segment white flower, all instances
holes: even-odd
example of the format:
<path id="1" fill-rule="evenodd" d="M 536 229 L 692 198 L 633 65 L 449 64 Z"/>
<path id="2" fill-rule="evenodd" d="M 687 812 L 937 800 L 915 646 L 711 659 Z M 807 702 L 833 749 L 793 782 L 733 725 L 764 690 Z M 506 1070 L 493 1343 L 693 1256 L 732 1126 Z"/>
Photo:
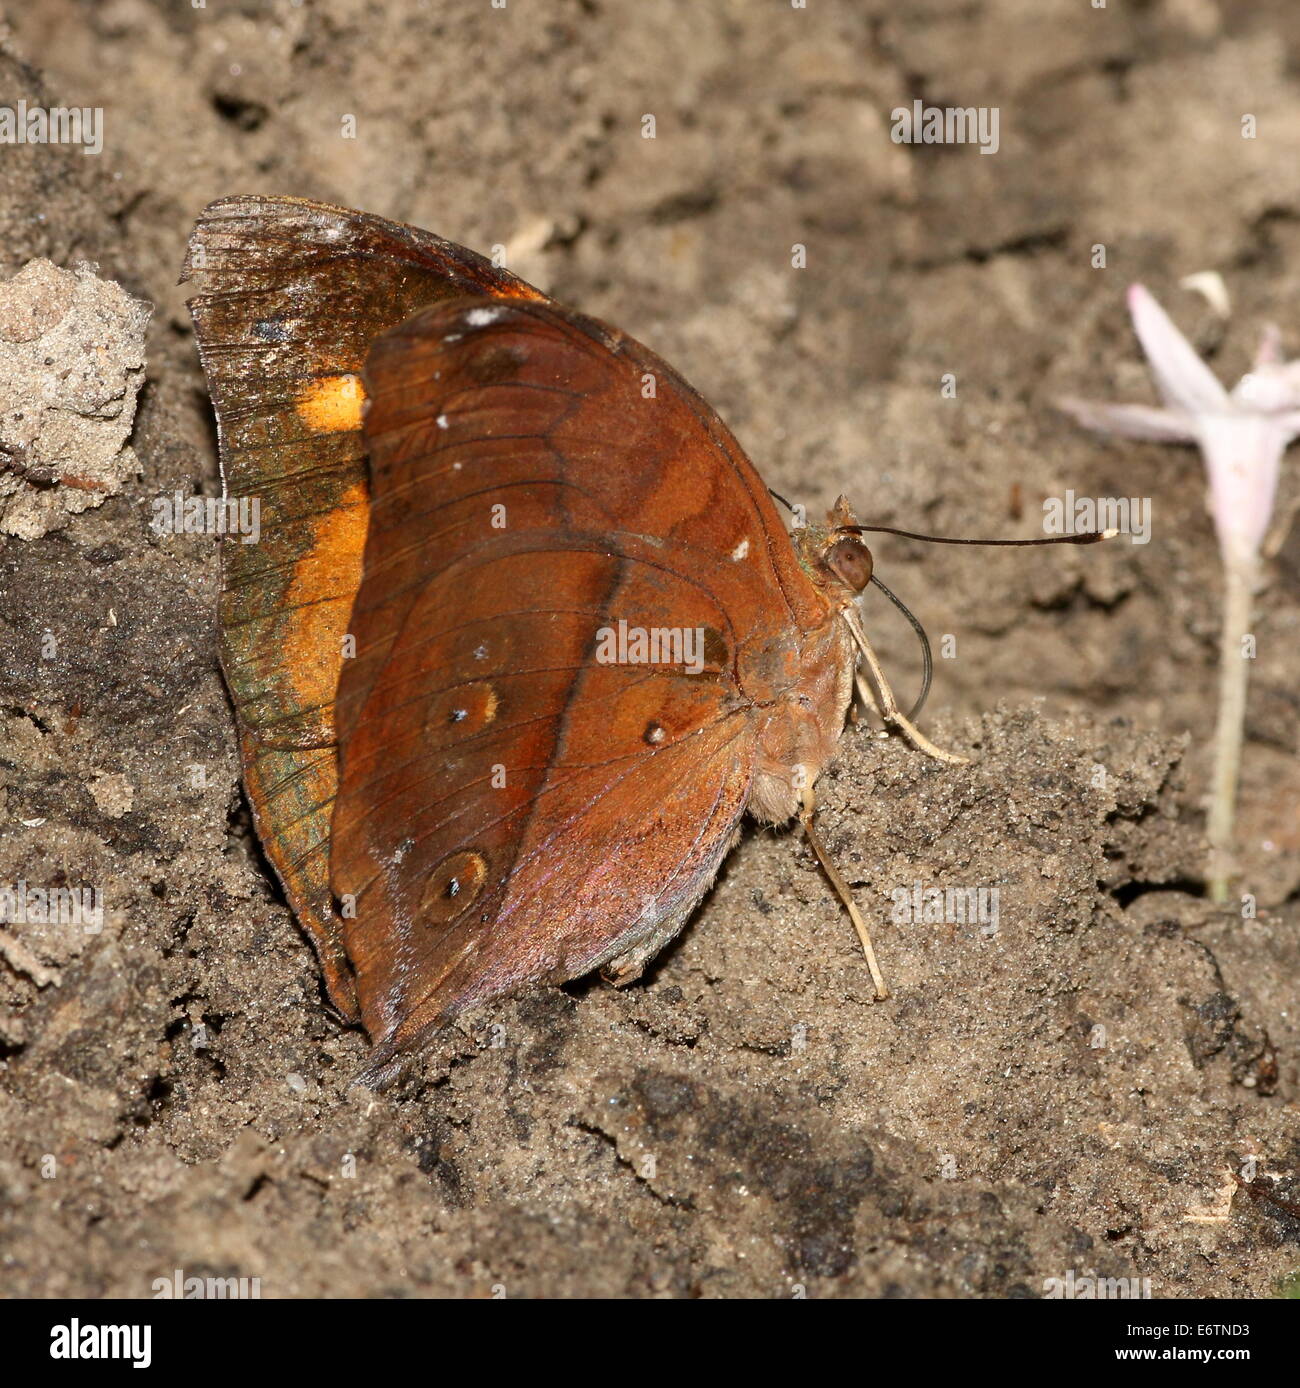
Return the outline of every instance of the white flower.
<path id="1" fill-rule="evenodd" d="M 1057 404 L 1087 428 L 1124 437 L 1199 445 L 1209 477 L 1210 508 L 1226 566 L 1254 562 L 1268 527 L 1277 488 L 1281 458 L 1287 446 L 1300 434 L 1300 361 L 1281 362 L 1277 328 L 1266 329 L 1252 370 L 1228 393 L 1149 292 L 1142 285 L 1132 285 L 1127 296 L 1133 322 L 1164 406 L 1111 405 L 1066 398 Z"/>
<path id="2" fill-rule="evenodd" d="M 1218 536 L 1224 572 L 1224 611 L 1220 634 L 1219 702 L 1206 831 L 1209 852 L 1206 877 L 1210 899 L 1225 904 L 1234 870 L 1233 829 L 1244 729 L 1249 662 L 1243 638 L 1250 628 L 1260 549 L 1270 522 L 1283 452 L 1300 433 L 1300 362 L 1281 362 L 1277 329 L 1266 328 L 1252 371 L 1228 393 L 1150 294 L 1141 285 L 1133 285 L 1128 293 L 1131 316 L 1164 406 L 1109 405 L 1066 399 L 1057 404 L 1087 428 L 1127 437 L 1196 444 L 1202 452 L 1208 473 L 1210 509 Z"/>

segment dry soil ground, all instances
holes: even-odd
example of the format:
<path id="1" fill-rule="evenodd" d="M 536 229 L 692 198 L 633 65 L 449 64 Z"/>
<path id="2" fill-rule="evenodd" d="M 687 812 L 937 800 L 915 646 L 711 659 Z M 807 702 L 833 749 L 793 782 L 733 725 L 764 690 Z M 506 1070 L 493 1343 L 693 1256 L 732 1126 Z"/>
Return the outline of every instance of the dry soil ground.
<path id="1" fill-rule="evenodd" d="M 1300 13 L 1290 0 L 1148 0 L 1093 9 L 1075 0 L 815 0 L 805 9 L 750 0 L 510 0 L 510 5 L 45 0 L 5 6 L 0 102 L 103 107 L 105 149 L 0 146 L 0 269 L 85 260 L 155 307 L 134 446 L 140 468 L 117 495 L 41 538 L 0 541 L 0 881 L 96 883 L 109 906 L 99 935 L 33 934 L 28 969 L 0 962 L 0 1277 L 5 1294 L 142 1295 L 171 1271 L 260 1278 L 263 1295 L 579 1295 L 1039 1296 L 1053 1276 L 1148 1277 L 1154 1296 L 1272 1295 L 1299 1264 L 1300 697 L 1300 528 L 1273 559 L 1259 604 L 1241 817 L 1244 881 L 1259 915 L 1209 907 L 1201 886 L 1206 745 L 1213 721 L 1219 577 L 1198 457 L 1190 450 L 1099 443 L 1052 411 L 1055 394 L 1151 398 L 1123 308 L 1126 283 L 1147 282 L 1228 379 L 1241 375 L 1267 318 L 1300 348 Z M 512 267 L 563 300 L 620 325 L 672 360 L 727 417 L 772 485 L 817 509 L 842 491 L 878 522 L 970 535 L 1040 533 L 1042 499 L 1064 492 L 1152 498 L 1152 542 L 1095 550 L 953 551 L 882 538 L 877 569 L 956 655 L 940 661 L 927 727 L 976 759 L 955 771 L 857 731 L 822 788 L 826 834 L 872 918 L 896 997 L 875 1006 L 853 936 L 797 836 L 750 832 L 692 925 L 639 986 L 544 989 L 468 1019 L 387 1095 L 348 1088 L 367 1046 L 326 1014 L 314 962 L 252 842 L 214 640 L 219 558 L 211 537 L 152 533 L 154 497 L 218 489 L 213 430 L 177 273 L 192 219 L 212 197 L 254 191 L 310 195 L 407 220 L 479 249 L 505 244 Z M 999 107 L 1000 150 L 891 143 L 890 109 L 914 100 Z M 997 887 L 1000 928 L 890 922 L 890 890 L 913 884 Z M 916 680 L 916 650 L 898 617 L 872 601 L 867 617 L 900 687 Z M 1179 278 L 1219 270 L 1234 300 L 1226 325 Z"/>

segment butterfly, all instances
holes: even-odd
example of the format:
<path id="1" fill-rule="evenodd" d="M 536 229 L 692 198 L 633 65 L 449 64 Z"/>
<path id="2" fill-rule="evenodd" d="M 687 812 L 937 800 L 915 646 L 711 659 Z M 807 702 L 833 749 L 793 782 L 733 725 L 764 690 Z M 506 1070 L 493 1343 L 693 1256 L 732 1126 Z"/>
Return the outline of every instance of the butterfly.
<path id="1" fill-rule="evenodd" d="M 202 277 L 189 304 L 216 418 L 226 499 L 260 506 L 260 542 L 222 544 L 221 661 L 238 721 L 245 786 L 263 848 L 319 957 L 331 1003 L 375 1043 L 365 1077 L 378 1084 L 450 1018 L 532 983 L 566 981 L 599 969 L 616 985 L 632 980 L 682 928 L 736 841 L 745 812 L 766 823 L 811 822 L 816 780 L 835 755 L 856 686 L 923 750 L 948 761 L 898 709 L 861 626 L 857 600 L 872 576 L 872 555 L 842 498 L 825 524 L 787 528 L 766 486 L 721 419 L 669 365 L 627 335 L 564 307 L 483 257 L 412 226 L 296 198 L 243 196 L 213 202 L 195 225 L 182 278 Z M 858 925 L 881 997 L 885 992 L 862 919 L 815 837 L 812 842 Z"/>

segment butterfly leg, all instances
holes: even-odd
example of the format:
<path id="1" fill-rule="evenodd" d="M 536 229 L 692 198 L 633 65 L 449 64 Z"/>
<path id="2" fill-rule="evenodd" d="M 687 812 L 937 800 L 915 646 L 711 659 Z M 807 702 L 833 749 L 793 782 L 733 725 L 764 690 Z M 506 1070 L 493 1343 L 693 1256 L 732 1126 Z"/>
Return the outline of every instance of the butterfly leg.
<path id="1" fill-rule="evenodd" d="M 855 682 L 862 700 L 875 704 L 884 722 L 897 726 L 914 745 L 925 754 L 939 761 L 956 765 L 967 764 L 970 759 L 937 747 L 900 711 L 877 657 L 866 636 L 856 609 L 847 607 L 841 613 L 865 659 L 874 684 L 866 680 L 860 670 L 855 670 Z"/>
<path id="2" fill-rule="evenodd" d="M 806 787 L 803 792 L 800 819 L 809 842 L 832 888 L 847 910 L 863 949 L 879 1001 L 889 997 L 889 991 L 878 964 L 868 928 L 854 900 L 850 889 L 827 852 L 813 826 L 815 803 L 812 787 Z"/>

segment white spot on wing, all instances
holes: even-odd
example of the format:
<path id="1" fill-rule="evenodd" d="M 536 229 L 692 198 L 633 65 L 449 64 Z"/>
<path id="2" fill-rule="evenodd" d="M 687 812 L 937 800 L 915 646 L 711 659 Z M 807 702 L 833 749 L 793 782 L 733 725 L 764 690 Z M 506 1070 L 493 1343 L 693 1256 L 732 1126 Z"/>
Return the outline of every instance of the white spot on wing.
<path id="1" fill-rule="evenodd" d="M 436 419 L 437 428 L 445 430 L 450 426 L 446 414 L 440 414 Z"/>
<path id="2" fill-rule="evenodd" d="M 501 310 L 499 306 L 474 308 L 466 316 L 465 323 L 472 328 L 485 327 L 496 321 L 500 316 Z"/>
<path id="3" fill-rule="evenodd" d="M 732 552 L 731 557 L 733 561 L 740 561 L 747 557 L 750 549 L 750 542 L 747 536 L 740 541 Z"/>

